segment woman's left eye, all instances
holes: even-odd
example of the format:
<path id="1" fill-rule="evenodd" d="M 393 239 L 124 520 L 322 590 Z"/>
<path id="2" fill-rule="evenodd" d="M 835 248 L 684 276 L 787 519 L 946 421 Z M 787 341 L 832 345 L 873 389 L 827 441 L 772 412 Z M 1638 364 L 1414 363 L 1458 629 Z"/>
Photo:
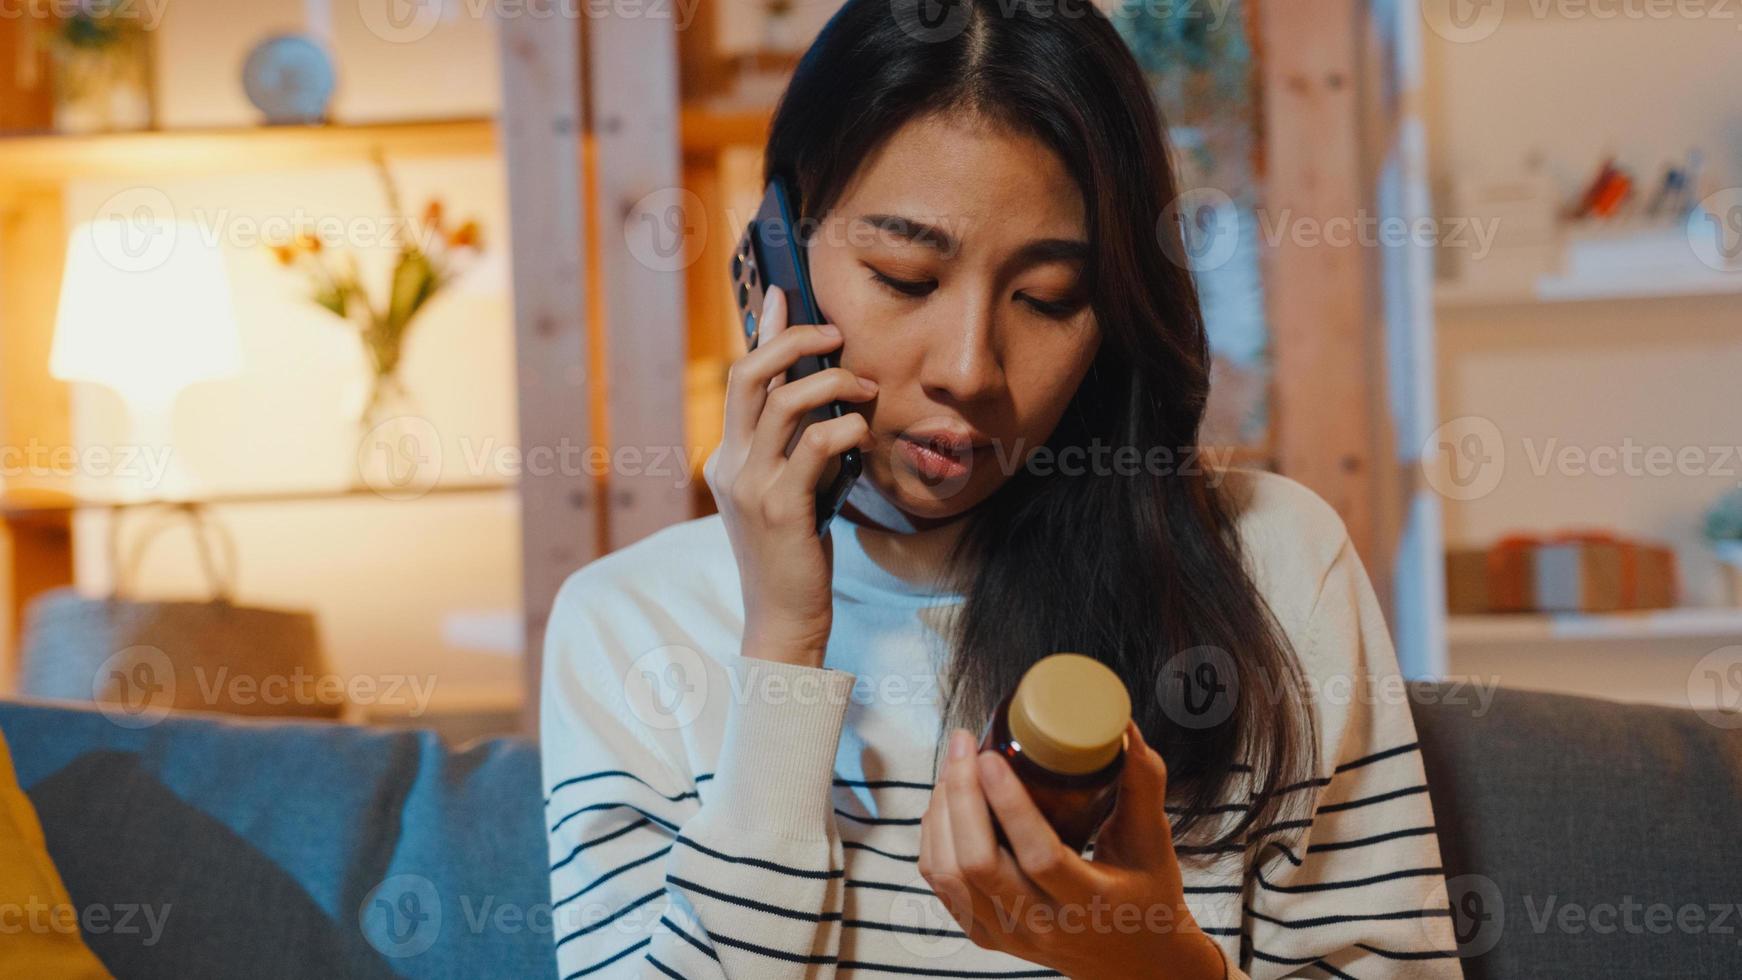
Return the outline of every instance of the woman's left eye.
<path id="1" fill-rule="evenodd" d="M 874 280 L 904 296 L 913 297 L 921 297 L 933 291 L 937 285 L 936 281 L 928 279 L 914 280 L 907 280 L 895 278 L 874 269 L 870 273 Z"/>
<path id="2" fill-rule="evenodd" d="M 1057 319 L 1063 319 L 1075 313 L 1080 304 L 1072 301 L 1052 301 L 1042 300 L 1023 294 L 1018 293 L 1018 298 L 1035 310 L 1043 315 Z"/>

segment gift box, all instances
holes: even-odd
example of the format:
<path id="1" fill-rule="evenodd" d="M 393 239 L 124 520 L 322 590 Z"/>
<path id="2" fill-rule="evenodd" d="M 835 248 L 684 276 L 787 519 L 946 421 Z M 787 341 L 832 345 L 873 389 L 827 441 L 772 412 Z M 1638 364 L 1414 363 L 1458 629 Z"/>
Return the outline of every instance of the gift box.
<path id="1" fill-rule="evenodd" d="M 1603 612 L 1671 608 L 1677 604 L 1679 591 L 1675 555 L 1671 548 L 1656 543 L 1626 540 L 1604 531 L 1567 531 L 1544 537 L 1530 534 L 1511 534 L 1487 548 L 1452 548 L 1446 552 L 1447 609 L 1453 615 L 1504 612 Z"/>

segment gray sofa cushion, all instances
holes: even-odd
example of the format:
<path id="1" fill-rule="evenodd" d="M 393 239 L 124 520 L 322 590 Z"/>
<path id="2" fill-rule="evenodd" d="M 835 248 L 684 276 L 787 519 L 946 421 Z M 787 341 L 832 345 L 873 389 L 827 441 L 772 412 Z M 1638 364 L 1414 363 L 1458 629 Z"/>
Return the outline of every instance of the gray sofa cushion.
<path id="1" fill-rule="evenodd" d="M 248 977 L 548 977 L 554 970 L 537 748 L 522 741 L 497 741 L 454 752 L 429 732 L 385 731 L 319 723 L 253 722 L 177 715 L 142 730 L 119 727 L 92 709 L 0 702 L 0 721 L 23 785 L 39 811 L 50 851 L 81 914 L 105 917 L 85 938 L 116 975 L 131 978 Z"/>
<path id="2" fill-rule="evenodd" d="M 1442 685 L 1415 687 L 1415 712 L 1467 977 L 1471 980 L 1551 980 L 1555 978 L 1742 977 L 1742 731 L 1712 725 L 1692 711 L 1502 690 L 1485 713 L 1473 697 Z"/>

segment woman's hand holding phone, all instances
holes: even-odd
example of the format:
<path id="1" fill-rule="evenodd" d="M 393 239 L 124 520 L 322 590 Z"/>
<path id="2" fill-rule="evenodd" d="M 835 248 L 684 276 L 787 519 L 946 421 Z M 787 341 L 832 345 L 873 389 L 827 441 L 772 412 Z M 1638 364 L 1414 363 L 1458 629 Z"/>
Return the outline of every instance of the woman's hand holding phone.
<path id="1" fill-rule="evenodd" d="M 856 411 L 808 425 L 789 456 L 785 453 L 805 414 L 832 401 L 865 402 L 876 396 L 876 386 L 841 367 L 827 369 L 789 383 L 786 372 L 801 356 L 823 354 L 840 346 L 841 336 L 834 326 L 798 325 L 787 330 L 787 299 L 778 287 L 770 287 L 760 319 L 756 347 L 735 361 L 729 371 L 722 443 L 704 464 L 704 475 L 722 516 L 739 568 L 745 611 L 743 655 L 807 666 L 821 666 L 832 626 L 832 543 L 816 534 L 816 491 L 830 459 L 856 446 L 865 447 L 869 430 L 865 417 Z"/>

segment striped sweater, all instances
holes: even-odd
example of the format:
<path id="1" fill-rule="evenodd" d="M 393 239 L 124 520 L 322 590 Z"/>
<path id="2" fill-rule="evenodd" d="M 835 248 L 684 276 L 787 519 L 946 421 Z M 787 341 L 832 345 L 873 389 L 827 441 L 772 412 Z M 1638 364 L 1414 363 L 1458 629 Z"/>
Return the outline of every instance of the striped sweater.
<path id="1" fill-rule="evenodd" d="M 556 599 L 547 630 L 541 724 L 553 911 L 559 976 L 725 978 L 1050 977 L 1056 972 L 967 940 L 917 871 L 920 825 L 943 748 L 938 684 L 949 620 L 961 596 L 925 591 L 871 559 L 844 517 L 834 524 L 835 623 L 823 668 L 795 666 L 741 656 L 742 602 L 736 566 L 723 525 L 716 515 L 670 527 L 574 572 Z M 1235 977 L 1459 977 L 1430 802 L 1409 708 L 1375 596 L 1338 516 L 1312 492 L 1280 476 L 1235 470 L 1228 474 L 1254 579 L 1300 658 L 1317 718 L 1324 772 L 1298 788 L 1311 819 L 1259 830 L 1225 854 L 1181 854 L 1187 900 L 1199 924 L 1222 945 Z"/>

